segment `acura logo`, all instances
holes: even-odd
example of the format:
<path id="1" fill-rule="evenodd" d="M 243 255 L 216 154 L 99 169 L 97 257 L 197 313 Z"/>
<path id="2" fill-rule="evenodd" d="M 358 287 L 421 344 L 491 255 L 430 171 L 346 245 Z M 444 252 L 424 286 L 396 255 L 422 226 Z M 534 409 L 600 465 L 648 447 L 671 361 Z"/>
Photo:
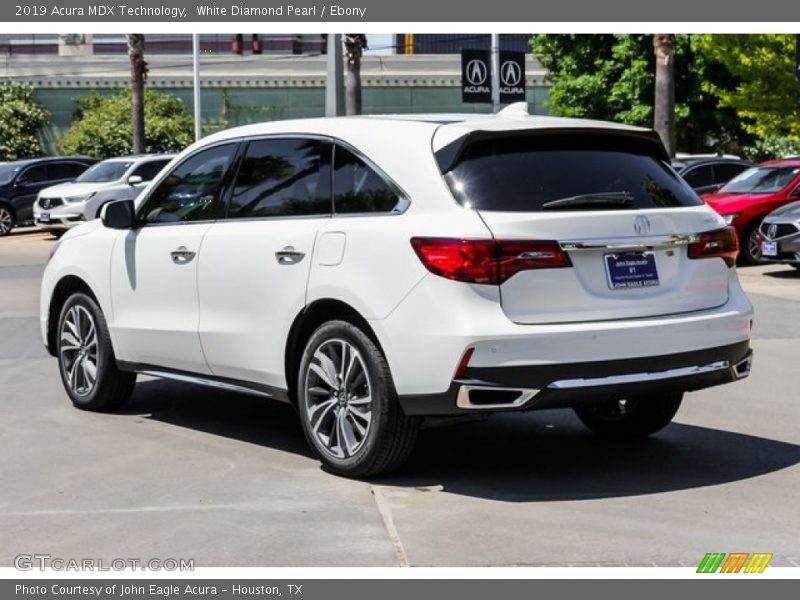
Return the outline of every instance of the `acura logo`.
<path id="1" fill-rule="evenodd" d="M 520 65 L 514 61 L 505 61 L 501 68 L 501 78 L 503 86 L 514 87 L 520 83 L 522 76 Z"/>
<path id="2" fill-rule="evenodd" d="M 649 219 L 643 215 L 638 215 L 634 220 L 633 227 L 635 232 L 639 235 L 643 235 L 649 233 L 651 225 Z"/>
<path id="3" fill-rule="evenodd" d="M 777 231 L 777 225 L 775 224 L 770 224 L 768 230 L 768 236 L 771 238 L 775 238 Z"/>
<path id="4" fill-rule="evenodd" d="M 41 203 L 42 207 L 42 208 L 49 209 L 50 207 L 50 199 L 43 199 Z"/>
<path id="5" fill-rule="evenodd" d="M 467 63 L 465 71 L 466 77 L 469 84 L 475 86 L 479 86 L 485 83 L 488 73 L 487 65 L 481 60 L 477 59 L 473 59 Z"/>

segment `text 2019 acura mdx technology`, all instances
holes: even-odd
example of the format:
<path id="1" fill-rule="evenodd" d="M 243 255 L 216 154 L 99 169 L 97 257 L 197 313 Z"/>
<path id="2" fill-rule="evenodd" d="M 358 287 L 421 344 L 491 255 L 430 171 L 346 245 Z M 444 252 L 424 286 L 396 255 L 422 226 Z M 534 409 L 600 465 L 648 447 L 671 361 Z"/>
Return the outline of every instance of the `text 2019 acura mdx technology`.
<path id="1" fill-rule="evenodd" d="M 64 386 L 75 407 L 111 411 L 128 399 L 138 373 L 205 384 L 290 402 L 296 407 L 308 442 L 325 465 L 336 473 L 365 477 L 397 467 L 408 457 L 423 417 L 570 406 L 591 430 L 606 436 L 632 437 L 650 434 L 669 424 L 686 392 L 737 380 L 749 374 L 752 308 L 739 284 L 734 266 L 738 248 L 735 232 L 675 174 L 657 137 L 651 131 L 608 123 L 530 116 L 516 105 L 494 116 L 443 115 L 310 119 L 249 125 L 208 136 L 176 157 L 135 201 L 109 202 L 100 219 L 69 230 L 46 265 L 41 295 L 41 332 L 48 350 L 57 358 Z"/>

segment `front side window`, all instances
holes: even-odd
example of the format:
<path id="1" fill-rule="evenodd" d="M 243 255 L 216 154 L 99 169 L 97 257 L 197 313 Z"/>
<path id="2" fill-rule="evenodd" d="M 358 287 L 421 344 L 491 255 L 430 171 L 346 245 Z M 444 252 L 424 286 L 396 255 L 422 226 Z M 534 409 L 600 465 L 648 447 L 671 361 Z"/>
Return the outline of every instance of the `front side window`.
<path id="1" fill-rule="evenodd" d="M 148 223 L 180 222 L 206 220 L 216 218 L 223 186 L 223 181 L 236 148 L 235 142 L 216 146 L 198 152 L 186 159 L 158 184 L 146 202 L 140 214 L 141 221 Z"/>
<path id="2" fill-rule="evenodd" d="M 39 166 L 34 166 L 27 169 L 20 175 L 19 181 L 26 184 L 31 184 L 42 183 L 48 181 L 47 168 L 45 165 L 37 165 Z"/>
<path id="3" fill-rule="evenodd" d="M 323 144 L 320 140 L 299 138 L 258 139 L 249 143 L 236 177 L 228 212 L 228 218 L 246 218 L 314 215 L 327 215 L 331 213 L 329 168 L 323 164 Z"/>
<path id="4" fill-rule="evenodd" d="M 399 200 L 399 195 L 387 181 L 361 159 L 348 149 L 340 145 L 336 145 L 334 159 L 334 209 L 336 213 L 356 213 L 389 212 L 397 207 Z"/>

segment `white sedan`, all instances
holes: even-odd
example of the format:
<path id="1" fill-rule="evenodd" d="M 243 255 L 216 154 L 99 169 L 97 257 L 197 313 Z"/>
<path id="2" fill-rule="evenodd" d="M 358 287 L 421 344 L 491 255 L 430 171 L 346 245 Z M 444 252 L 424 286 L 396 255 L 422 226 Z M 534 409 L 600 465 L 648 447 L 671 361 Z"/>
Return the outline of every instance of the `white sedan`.
<path id="1" fill-rule="evenodd" d="M 106 203 L 113 200 L 134 200 L 142 190 L 172 159 L 174 155 L 160 154 L 112 158 L 95 164 L 73 181 L 60 184 L 43 189 L 39 194 L 33 206 L 33 214 L 36 225 L 41 229 L 54 230 L 66 230 L 79 224 L 99 217 L 100 208 Z"/>

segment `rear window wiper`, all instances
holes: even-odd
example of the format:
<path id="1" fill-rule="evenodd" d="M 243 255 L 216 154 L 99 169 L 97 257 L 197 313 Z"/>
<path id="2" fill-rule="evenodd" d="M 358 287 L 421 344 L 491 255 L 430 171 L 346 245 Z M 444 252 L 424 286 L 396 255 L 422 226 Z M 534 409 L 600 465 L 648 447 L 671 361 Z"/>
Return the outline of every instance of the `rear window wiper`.
<path id="1" fill-rule="evenodd" d="M 634 196 L 629 192 L 620 191 L 622 192 L 602 192 L 585 194 L 562 198 L 542 204 L 542 209 L 554 209 L 566 207 L 599 205 L 608 206 L 628 206 L 633 202 Z"/>

